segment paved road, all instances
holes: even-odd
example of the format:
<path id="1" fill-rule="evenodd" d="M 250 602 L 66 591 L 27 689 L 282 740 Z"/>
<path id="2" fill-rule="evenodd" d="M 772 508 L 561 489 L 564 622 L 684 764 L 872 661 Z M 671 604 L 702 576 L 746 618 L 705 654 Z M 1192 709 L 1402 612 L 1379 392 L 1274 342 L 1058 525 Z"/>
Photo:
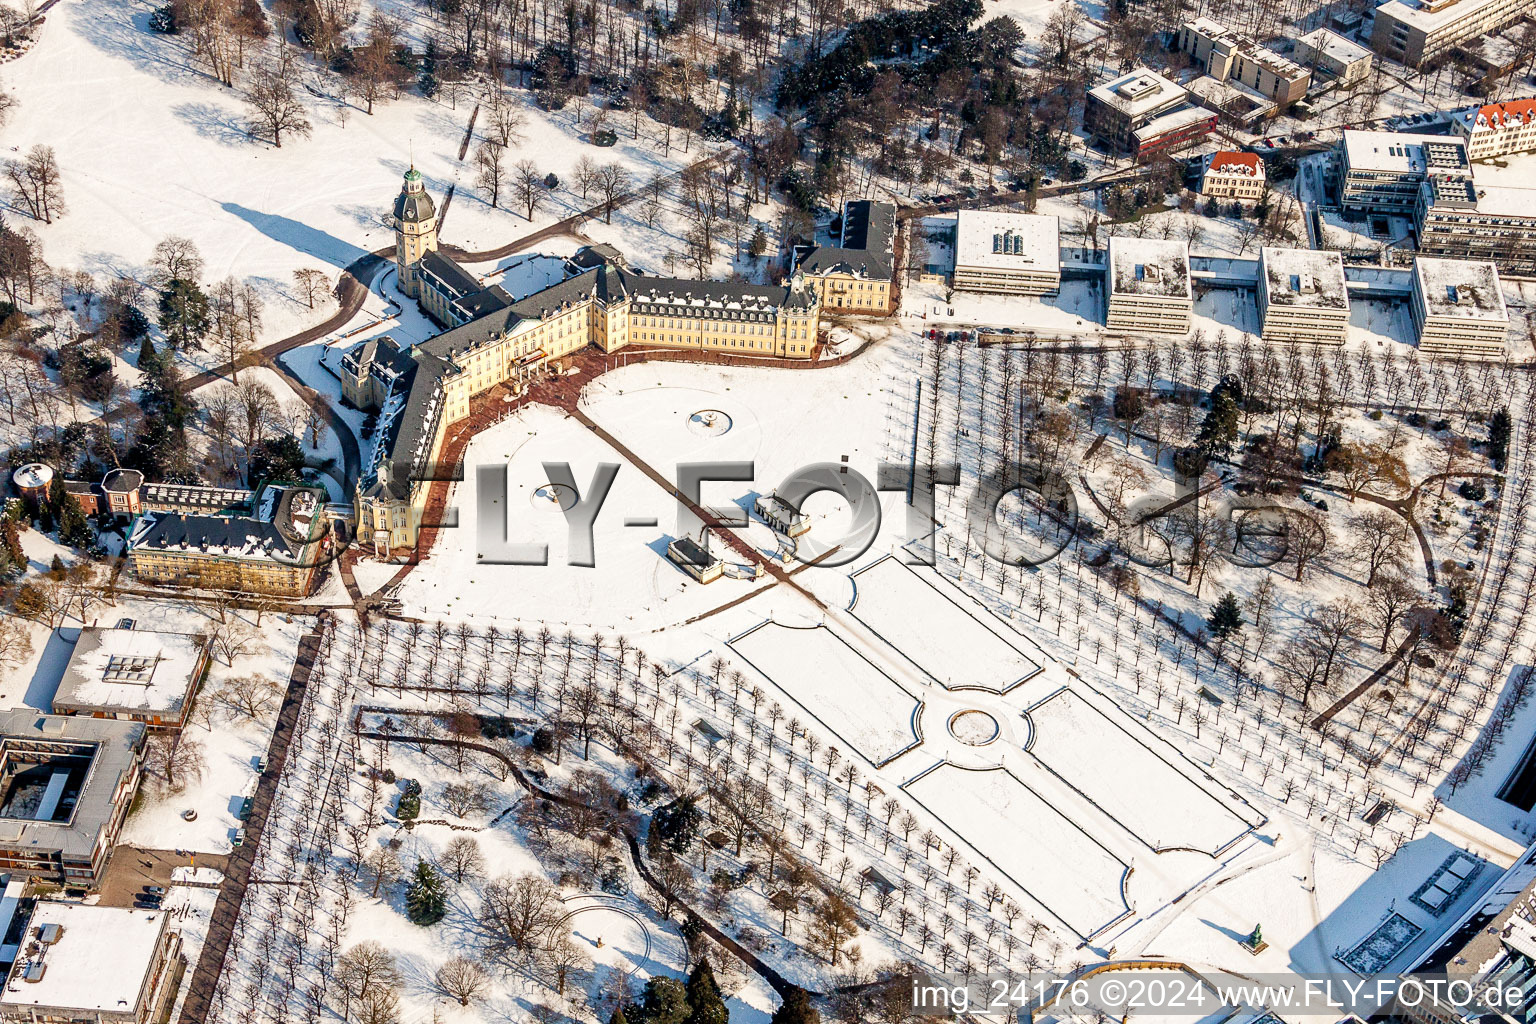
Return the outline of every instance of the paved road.
<path id="1" fill-rule="evenodd" d="M 262 838 L 305 694 L 321 643 L 321 635 L 317 632 L 305 636 L 300 642 L 295 663 L 267 752 L 268 770 L 259 781 L 247 822 L 245 843 L 230 855 L 225 866 L 225 876 L 212 914 L 206 939 L 190 981 L 181 1019 L 186 1024 L 205 1024 L 213 994 L 225 961 L 242 900 L 249 883 L 255 854 Z"/>
<path id="2" fill-rule="evenodd" d="M 343 500 L 349 495 L 360 475 L 361 456 L 359 443 L 350 425 L 339 413 L 330 401 L 303 382 L 279 356 L 270 364 L 308 404 L 320 408 L 328 425 L 339 440 L 342 450 L 344 476 L 342 480 Z"/>

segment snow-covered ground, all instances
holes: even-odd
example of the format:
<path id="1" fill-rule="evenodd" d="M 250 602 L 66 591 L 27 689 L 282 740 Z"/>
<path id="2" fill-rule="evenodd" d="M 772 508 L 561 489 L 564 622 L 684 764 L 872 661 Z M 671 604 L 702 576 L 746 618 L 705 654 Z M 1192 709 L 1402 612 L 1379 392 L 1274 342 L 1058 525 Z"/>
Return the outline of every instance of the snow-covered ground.
<path id="1" fill-rule="evenodd" d="M 923 671 L 949 689 L 974 688 L 996 692 L 1006 692 L 1039 670 L 1039 652 L 1027 640 L 961 595 L 957 601 L 943 581 L 916 572 L 895 557 L 884 559 L 852 576 L 857 594 L 850 612 L 877 633 L 893 642 Z M 910 629 L 914 622 L 923 624 L 920 631 Z M 1034 649 L 1034 658 L 1025 649 Z"/>
<path id="2" fill-rule="evenodd" d="M 885 763 L 920 741 L 917 700 L 845 642 L 838 634 L 822 626 L 795 628 L 770 621 L 731 641 L 731 647 L 764 676 L 795 699 L 828 730 L 875 765 Z M 828 678 L 838 680 L 836 689 L 825 686 Z"/>
<path id="3" fill-rule="evenodd" d="M 337 95 L 335 79 L 306 68 L 300 92 L 313 132 L 309 138 L 289 136 L 280 149 L 252 139 L 245 128 L 250 115 L 239 91 L 222 87 L 192 59 L 184 37 L 159 35 L 147 29 L 152 4 L 81 0 L 50 9 L 36 46 L 10 65 L 7 85 L 18 101 L 0 136 L 14 150 L 43 143 L 56 149 L 68 213 L 51 224 L 34 224 L 51 265 L 146 280 L 149 251 L 167 234 L 192 238 L 205 258 L 207 281 L 232 276 L 255 283 L 266 302 L 262 339 L 275 340 L 321 318 L 327 310 L 311 310 L 295 290 L 292 274 L 297 268 L 321 268 L 334 282 L 340 270 L 363 253 L 392 244 L 393 234 L 384 219 L 404 173 L 414 161 L 439 204 L 450 184 L 458 187 L 441 237 L 468 250 L 489 249 L 597 203 L 567 186 L 557 188 L 531 223 L 518 212 L 491 208 L 474 190 L 473 149 L 462 163 L 457 156 L 475 102 L 426 101 L 413 94 L 375 105 L 373 115 Z M 701 158 L 701 146 L 664 152 L 643 119 L 639 139 L 619 129 L 617 146 L 600 150 L 581 141 L 574 106 L 554 113 L 540 110 L 525 90 L 510 94 L 526 115 L 526 131 L 510 162 L 525 158 L 568 183 L 578 158 L 620 162 L 637 182 Z M 642 263 L 656 263 L 681 230 L 674 214 L 661 220 L 644 248 L 632 232 L 625 247 Z M 211 350 L 191 358 L 217 362 Z M 600 234 L 627 226 L 619 218 Z"/>

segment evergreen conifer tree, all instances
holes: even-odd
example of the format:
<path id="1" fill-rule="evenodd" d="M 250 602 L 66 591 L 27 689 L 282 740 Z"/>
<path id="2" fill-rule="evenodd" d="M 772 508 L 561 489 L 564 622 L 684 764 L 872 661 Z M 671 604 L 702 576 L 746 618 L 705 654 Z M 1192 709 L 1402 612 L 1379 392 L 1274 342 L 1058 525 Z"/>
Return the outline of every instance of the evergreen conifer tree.
<path id="1" fill-rule="evenodd" d="M 446 895 L 442 876 L 425 860 L 420 860 L 417 865 L 407 892 L 406 903 L 408 917 L 415 925 L 426 926 L 437 924 L 446 914 Z"/>

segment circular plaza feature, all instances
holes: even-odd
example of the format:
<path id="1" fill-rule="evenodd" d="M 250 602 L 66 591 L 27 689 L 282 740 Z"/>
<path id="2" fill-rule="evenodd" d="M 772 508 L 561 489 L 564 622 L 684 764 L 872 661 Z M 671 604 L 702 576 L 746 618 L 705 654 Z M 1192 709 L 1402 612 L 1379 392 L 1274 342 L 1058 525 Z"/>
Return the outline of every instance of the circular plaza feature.
<path id="1" fill-rule="evenodd" d="M 729 432 L 733 425 L 732 417 L 723 411 L 715 409 L 705 409 L 694 412 L 690 417 L 688 424 L 690 431 L 698 436 L 711 437 L 721 436 Z"/>
<path id="2" fill-rule="evenodd" d="M 530 504 L 536 509 L 565 512 L 576 504 L 576 495 L 573 489 L 565 485 L 551 482 L 538 487 L 530 497 Z"/>
<path id="3" fill-rule="evenodd" d="M 955 713 L 948 721 L 948 730 L 955 739 L 969 746 L 983 746 L 991 743 L 997 739 L 1000 731 L 999 723 L 990 713 L 977 709 L 967 709 Z"/>

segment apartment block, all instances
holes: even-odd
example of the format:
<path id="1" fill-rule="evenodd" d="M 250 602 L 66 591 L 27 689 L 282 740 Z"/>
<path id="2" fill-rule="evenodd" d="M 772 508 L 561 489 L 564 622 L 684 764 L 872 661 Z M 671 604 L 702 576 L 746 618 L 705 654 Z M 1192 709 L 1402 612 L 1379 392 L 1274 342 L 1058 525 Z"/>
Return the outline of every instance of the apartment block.
<path id="1" fill-rule="evenodd" d="M 1415 213 L 1419 251 L 1431 255 L 1492 260 L 1508 270 L 1528 272 L 1536 268 L 1536 188 L 1491 183 L 1492 174 L 1476 176 L 1429 176 L 1421 186 Z"/>
<path id="2" fill-rule="evenodd" d="M 1188 94 L 1184 88 L 1143 66 L 1088 91 L 1084 113 L 1084 124 L 1087 131 L 1120 153 L 1136 153 L 1139 147 L 1134 132 L 1160 117 L 1186 106 L 1188 102 Z"/>
<path id="3" fill-rule="evenodd" d="M 36 903 L 28 919 L 21 949 L 0 994 L 0 1019 L 7 1024 L 85 1024 L 149 1024 L 167 1019 L 186 964 L 179 930 L 170 928 L 171 911 L 132 909 L 47 900 Z"/>
<path id="4" fill-rule="evenodd" d="M 1342 189 L 1341 204 L 1346 210 L 1362 212 L 1411 213 L 1419 201 L 1420 187 L 1429 175 L 1468 175 L 1471 169 L 1465 144 L 1461 140 L 1445 136 L 1347 130 L 1340 144 Z"/>
<path id="5" fill-rule="evenodd" d="M 1210 75 L 1219 81 L 1235 81 L 1273 100 L 1282 108 L 1304 97 L 1311 82 L 1311 74 L 1308 69 L 1276 52 L 1232 32 L 1212 19 L 1202 17 L 1186 23 L 1179 30 L 1176 39 L 1178 49 L 1192 57 Z"/>
<path id="6" fill-rule="evenodd" d="M 138 722 L 44 714 L 26 708 L 0 713 L 0 872 L 14 873 L 79 890 L 98 889 L 140 780 L 146 727 Z"/>
<path id="7" fill-rule="evenodd" d="M 958 290 L 1025 295 L 1042 295 L 1058 292 L 1060 283 L 1059 223 L 1056 216 L 973 210 L 961 210 L 957 217 L 953 287 Z"/>
<path id="8" fill-rule="evenodd" d="M 1372 54 L 1370 50 L 1327 28 L 1320 28 L 1296 39 L 1296 61 L 1312 68 L 1319 74 L 1335 80 L 1339 86 L 1347 88 L 1357 84 L 1368 76 L 1373 64 Z"/>

